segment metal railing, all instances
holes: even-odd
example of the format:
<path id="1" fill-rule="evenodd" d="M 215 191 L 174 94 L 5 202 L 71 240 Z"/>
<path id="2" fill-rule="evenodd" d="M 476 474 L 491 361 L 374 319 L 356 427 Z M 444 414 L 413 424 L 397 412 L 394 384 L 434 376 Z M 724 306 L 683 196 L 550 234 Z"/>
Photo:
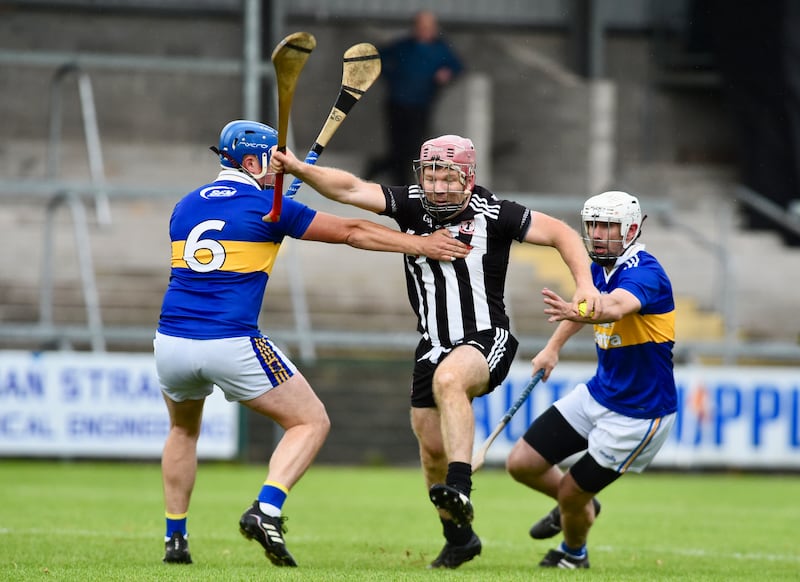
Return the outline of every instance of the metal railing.
<path id="1" fill-rule="evenodd" d="M 0 64 L 31 67 L 59 67 L 72 66 L 83 71 L 98 69 L 111 69 L 117 72 L 127 70 L 144 70 L 154 72 L 167 72 L 241 76 L 242 84 L 244 117 L 251 119 L 260 119 L 262 80 L 274 84 L 274 71 L 271 61 L 261 61 L 262 9 L 266 5 L 270 11 L 270 22 L 274 23 L 275 30 L 269 30 L 273 34 L 281 28 L 285 20 L 285 4 L 279 1 L 264 3 L 259 0 L 242 0 L 243 45 L 241 59 L 228 59 L 192 57 L 178 57 L 162 55 L 145 55 L 75 52 L 41 51 L 0 49 Z"/>
<path id="2" fill-rule="evenodd" d="M 103 190 L 113 199 L 134 198 L 162 198 L 174 195 L 174 191 L 82 183 L 22 180 L 0 183 L 0 196 L 11 193 L 47 198 L 53 211 L 61 204 L 67 204 L 73 214 L 75 236 L 87 304 L 87 325 L 54 325 L 52 319 L 52 279 L 47 279 L 50 259 L 45 259 L 40 303 L 41 317 L 37 324 L 0 325 L 0 339 L 37 341 L 67 348 L 73 342 L 89 341 L 95 350 L 103 350 L 108 342 L 139 344 L 148 348 L 154 334 L 152 326 L 104 326 L 98 316 L 99 310 L 91 264 L 90 246 L 82 197 Z M 676 360 L 687 361 L 699 357 L 719 358 L 730 364 L 744 358 L 761 358 L 777 361 L 800 361 L 800 347 L 776 342 L 743 342 L 737 339 L 736 319 L 736 288 L 731 261 L 724 239 L 714 240 L 699 231 L 673 221 L 674 208 L 669 201 L 653 201 L 648 202 L 648 213 L 668 227 L 680 229 L 716 257 L 718 266 L 717 287 L 720 291 L 723 316 L 727 325 L 724 341 L 682 341 L 676 352 Z M 311 329 L 309 306 L 306 301 L 304 274 L 296 258 L 291 256 L 289 279 L 294 324 L 292 328 L 270 328 L 270 337 L 283 345 L 297 350 L 304 361 L 315 360 L 318 349 L 343 349 L 412 350 L 419 338 L 416 333 L 377 332 Z M 579 196 L 520 193 L 503 193 L 503 198 L 509 198 L 552 215 L 569 215 L 582 204 L 584 198 Z M 565 347 L 564 356 L 593 357 L 594 343 L 575 338 Z M 521 349 L 530 352 L 540 348 L 548 338 L 533 336 L 520 336 Z M 53 229 L 49 221 L 45 230 Z"/>
<path id="3" fill-rule="evenodd" d="M 0 50 L 0 64 L 57 67 L 52 89 L 50 139 L 48 168 L 51 175 L 45 180 L 3 180 L 0 184 L 0 196 L 22 194 L 47 199 L 47 213 L 39 322 L 35 324 L 3 324 L 0 328 L 0 339 L 45 341 L 64 347 L 75 341 L 88 341 L 94 350 L 104 351 L 108 342 L 140 342 L 148 347 L 154 335 L 151 327 L 103 326 L 94 273 L 84 201 L 87 196 L 92 198 L 100 225 L 110 221 L 109 198 L 161 198 L 174 195 L 174 191 L 114 186 L 105 183 L 101 148 L 90 81 L 86 69 L 103 68 L 190 72 L 208 74 L 242 75 L 245 116 L 256 118 L 260 100 L 259 88 L 262 79 L 272 79 L 274 73 L 270 63 L 262 63 L 260 57 L 260 1 L 244 0 L 243 16 L 249 24 L 244 27 L 243 59 L 239 60 L 220 60 L 156 56 L 42 52 Z M 732 209 L 726 207 L 725 227 L 717 241 L 701 232 L 670 221 L 673 212 L 669 201 L 648 201 L 648 211 L 672 228 L 680 228 L 714 255 L 718 268 L 717 283 L 726 329 L 724 342 L 682 342 L 678 356 L 689 358 L 688 354 L 721 358 L 730 364 L 741 358 L 761 357 L 778 360 L 800 360 L 800 347 L 776 342 L 741 342 L 738 337 L 735 279 L 726 241 L 733 226 Z M 295 324 L 293 328 L 269 330 L 275 341 L 297 347 L 304 361 L 316 358 L 316 348 L 340 348 L 411 349 L 417 342 L 417 334 L 376 333 L 341 330 L 312 330 L 302 271 L 295 260 L 291 260 L 290 284 Z M 53 321 L 52 228 L 55 213 L 63 205 L 71 211 L 88 324 L 56 326 Z M 57 179 L 60 135 L 60 94 L 63 82 L 71 72 L 77 76 L 91 178 L 89 183 L 68 182 Z M 504 197 L 514 199 L 548 213 L 572 213 L 582 205 L 584 197 L 504 192 Z M 744 187 L 736 190 L 736 199 L 771 218 L 778 224 L 800 234 L 800 220 Z M 595 349 L 591 342 L 572 341 L 565 349 L 565 355 L 592 355 Z M 522 336 L 520 340 L 523 348 L 530 351 L 543 344 L 546 338 Z M 280 12 L 282 1 L 269 4 Z M 275 22 L 282 16 L 278 11 Z"/>
<path id="4" fill-rule="evenodd" d="M 46 199 L 46 216 L 44 228 L 44 245 L 39 303 L 39 322 L 31 326 L 3 325 L 0 333 L 5 336 L 34 338 L 62 347 L 69 347 L 71 340 L 80 337 L 87 339 L 94 351 L 106 351 L 106 339 L 92 258 L 90 237 L 84 198 L 92 197 L 99 226 L 108 226 L 111 222 L 109 192 L 118 197 L 163 197 L 173 192 L 111 187 L 106 184 L 102 150 L 93 91 L 88 69 L 108 68 L 118 71 L 126 69 L 240 75 L 242 79 L 245 117 L 260 119 L 261 79 L 274 80 L 274 70 L 270 62 L 261 63 L 261 0 L 244 0 L 242 7 L 244 35 L 242 60 L 208 59 L 137 55 L 56 52 L 19 50 L 0 50 L 0 64 L 31 67 L 55 67 L 51 85 L 49 134 L 47 154 L 47 180 L 2 180 L 0 194 L 38 196 Z M 86 328 L 64 329 L 54 323 L 54 226 L 56 212 L 64 204 L 70 209 L 82 291 L 86 310 Z M 72 76 L 76 78 L 90 177 L 89 183 L 68 183 L 59 179 L 62 124 L 62 100 L 65 81 Z M 282 2 L 271 3 L 272 22 L 282 22 Z"/>

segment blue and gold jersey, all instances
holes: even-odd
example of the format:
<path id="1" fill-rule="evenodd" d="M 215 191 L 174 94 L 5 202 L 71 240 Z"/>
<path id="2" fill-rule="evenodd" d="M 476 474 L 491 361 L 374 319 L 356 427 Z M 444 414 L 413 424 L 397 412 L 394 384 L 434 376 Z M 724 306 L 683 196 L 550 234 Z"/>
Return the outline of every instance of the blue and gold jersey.
<path id="1" fill-rule="evenodd" d="M 677 397 L 673 371 L 672 351 L 675 339 L 675 308 L 671 283 L 663 268 L 653 256 L 645 251 L 643 245 L 635 244 L 626 252 L 608 277 L 602 267 L 592 263 L 594 285 L 604 294 L 620 288 L 632 293 L 641 303 L 640 311 L 625 316 L 620 321 L 593 325 L 598 361 L 597 373 L 587 384 L 590 392 L 597 401 L 609 409 L 624 415 L 637 418 L 656 418 L 677 410 Z"/>
<path id="2" fill-rule="evenodd" d="M 284 199 L 280 220 L 275 223 L 263 223 L 262 216 L 268 213 L 272 204 L 272 190 L 260 190 L 254 180 L 235 170 L 223 170 L 214 182 L 194 190 L 177 203 L 170 219 L 171 261 L 170 281 L 163 301 L 158 330 L 163 334 L 194 339 L 217 339 L 242 336 L 259 336 L 258 319 L 265 290 L 279 249 L 284 237 L 301 238 L 316 214 L 315 210 L 291 199 Z"/>

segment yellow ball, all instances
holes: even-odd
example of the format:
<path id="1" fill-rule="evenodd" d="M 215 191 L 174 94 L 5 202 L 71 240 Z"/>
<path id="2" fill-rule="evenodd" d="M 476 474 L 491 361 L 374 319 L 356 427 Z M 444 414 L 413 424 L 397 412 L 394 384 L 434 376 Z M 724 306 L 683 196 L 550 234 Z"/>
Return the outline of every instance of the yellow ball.
<path id="1" fill-rule="evenodd" d="M 587 316 L 587 305 L 586 301 L 579 302 L 578 309 L 579 314 L 582 318 Z"/>

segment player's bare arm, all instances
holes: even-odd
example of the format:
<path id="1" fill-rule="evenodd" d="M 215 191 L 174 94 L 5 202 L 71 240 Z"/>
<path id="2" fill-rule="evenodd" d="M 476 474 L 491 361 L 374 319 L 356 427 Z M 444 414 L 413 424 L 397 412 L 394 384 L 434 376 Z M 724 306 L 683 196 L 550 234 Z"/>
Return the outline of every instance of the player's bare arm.
<path id="1" fill-rule="evenodd" d="M 532 360 L 532 375 L 541 369 L 545 370 L 543 381 L 547 381 L 552 371 L 559 362 L 559 355 L 562 348 L 570 338 L 583 328 L 584 324 L 565 320 L 560 323 L 549 339 L 545 347 L 540 350 Z"/>
<path id="2" fill-rule="evenodd" d="M 603 296 L 602 304 L 593 321 L 602 323 L 618 321 L 627 315 L 640 311 L 641 307 L 641 303 L 637 297 L 630 292 L 624 289 L 619 288 Z"/>
<path id="3" fill-rule="evenodd" d="M 425 256 L 435 260 L 448 261 L 466 257 L 469 252 L 469 247 L 452 236 L 446 229 L 442 229 L 429 236 L 422 236 L 406 234 L 366 220 L 343 218 L 326 213 L 318 212 L 302 237 L 303 240 L 312 240 L 337 244 L 346 244 L 355 248 L 378 251 L 399 252 L 410 255 Z"/>
<path id="4" fill-rule="evenodd" d="M 587 313 L 596 312 L 600 309 L 601 296 L 593 283 L 590 267 L 590 261 L 580 235 L 566 223 L 549 215 L 537 212 L 532 212 L 531 225 L 524 239 L 528 243 L 552 247 L 556 249 L 569 269 L 576 284 L 576 290 L 572 298 L 572 304 L 577 315 L 578 303 L 585 301 L 587 306 Z"/>
<path id="5" fill-rule="evenodd" d="M 346 171 L 335 168 L 312 165 L 298 159 L 291 151 L 283 152 L 273 150 L 270 163 L 275 172 L 283 172 L 290 173 L 327 198 L 338 202 L 355 206 L 373 212 L 378 213 L 385 210 L 386 205 L 382 188 L 379 184 L 365 181 Z"/>

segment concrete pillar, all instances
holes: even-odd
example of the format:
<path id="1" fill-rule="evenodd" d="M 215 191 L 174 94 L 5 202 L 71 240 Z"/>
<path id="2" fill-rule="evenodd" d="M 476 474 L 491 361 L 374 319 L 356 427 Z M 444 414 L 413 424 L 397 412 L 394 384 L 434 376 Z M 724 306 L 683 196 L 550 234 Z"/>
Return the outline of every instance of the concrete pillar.
<path id="1" fill-rule="evenodd" d="M 589 122 L 588 135 L 589 141 L 587 167 L 587 183 L 588 193 L 595 194 L 608 189 L 615 182 L 616 147 L 615 143 L 616 129 L 616 105 L 617 101 L 616 86 L 613 82 L 602 80 L 592 80 L 587 83 L 588 93 Z"/>

